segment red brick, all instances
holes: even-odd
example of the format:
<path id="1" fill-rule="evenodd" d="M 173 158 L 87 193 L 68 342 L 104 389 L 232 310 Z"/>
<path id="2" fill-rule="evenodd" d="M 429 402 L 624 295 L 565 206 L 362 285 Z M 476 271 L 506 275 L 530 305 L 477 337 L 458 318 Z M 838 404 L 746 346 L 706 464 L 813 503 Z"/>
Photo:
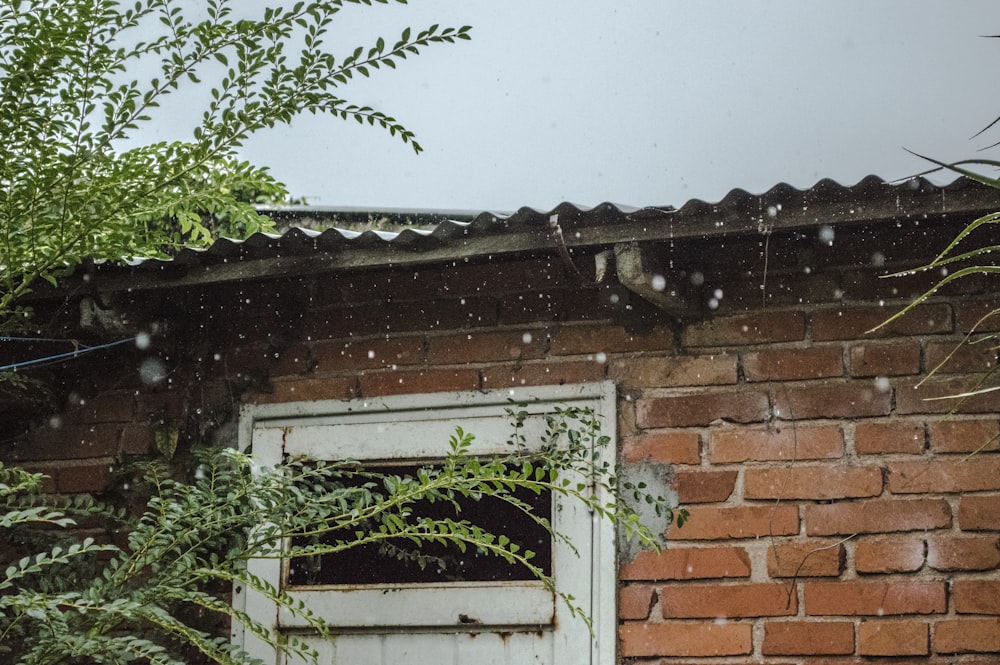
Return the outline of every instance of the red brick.
<path id="1" fill-rule="evenodd" d="M 945 582 L 905 581 L 873 582 L 861 581 L 837 581 L 833 582 L 807 582 L 803 583 L 805 615 L 888 615 L 944 613 L 947 608 Z"/>
<path id="2" fill-rule="evenodd" d="M 700 460 L 700 439 L 698 433 L 687 431 L 651 431 L 625 440 L 623 447 L 623 457 L 626 463 L 632 463 L 643 460 L 673 464 L 698 464 Z"/>
<path id="3" fill-rule="evenodd" d="M 544 331 L 534 331 L 490 332 L 485 331 L 430 337 L 427 342 L 426 359 L 429 364 L 466 364 L 496 361 L 514 361 L 540 358 L 544 356 L 546 339 Z"/>
<path id="4" fill-rule="evenodd" d="M 811 320 L 813 341 L 827 341 L 853 339 L 861 339 L 867 337 L 906 336 L 951 332 L 953 327 L 951 307 L 946 304 L 925 304 L 916 307 L 906 315 L 877 330 L 873 330 L 898 311 L 890 307 L 852 307 L 820 310 L 813 312 Z"/>
<path id="5" fill-rule="evenodd" d="M 834 541 L 811 540 L 780 543 L 768 547 L 768 575 L 773 578 L 784 577 L 819 577 L 838 576 L 843 569 L 845 557 L 844 544 Z"/>
<path id="6" fill-rule="evenodd" d="M 895 343 L 863 343 L 852 346 L 850 350 L 850 363 L 851 375 L 858 377 L 891 376 L 914 374 L 920 373 L 920 348 L 917 342 L 897 342 Z"/>
<path id="7" fill-rule="evenodd" d="M 655 588 L 650 585 L 631 584 L 621 588 L 619 592 L 618 611 L 620 620 L 643 620 L 648 618 L 652 608 L 657 603 L 657 596 Z"/>
<path id="8" fill-rule="evenodd" d="M 277 403 L 334 399 L 339 400 L 349 399 L 358 396 L 357 380 L 353 377 L 340 376 L 321 378 L 288 378 L 272 381 L 270 393 L 255 393 L 248 397 L 248 401 L 255 403 Z"/>
<path id="9" fill-rule="evenodd" d="M 619 627 L 620 653 L 621 657 L 692 657 L 737 656 L 752 653 L 752 625 L 748 623 L 678 622 L 650 623 L 642 622 L 627 622 Z"/>
<path id="10" fill-rule="evenodd" d="M 765 428 L 720 427 L 709 430 L 708 458 L 713 464 L 733 463 L 753 461 L 831 459 L 842 457 L 844 450 L 843 434 L 839 426 L 829 425 L 806 425 L 798 426 L 793 424 L 788 426 L 769 426 Z"/>
<path id="11" fill-rule="evenodd" d="M 924 423 L 919 422 L 900 420 L 893 420 L 885 422 L 860 422 L 856 425 L 854 438 L 856 451 L 860 454 L 867 455 L 876 455 L 896 453 L 919 454 L 924 451 L 925 443 Z"/>
<path id="12" fill-rule="evenodd" d="M 427 274 L 419 276 L 421 281 L 432 277 L 434 272 L 440 274 L 442 284 L 439 288 L 446 288 L 448 293 L 459 295 L 471 295 L 501 291 L 535 291 L 561 286 L 572 286 L 574 282 L 561 263 L 535 258 L 495 260 L 473 263 L 462 263 L 452 266 L 432 267 Z M 391 296 L 400 294 L 400 288 L 408 294 L 415 283 L 408 281 L 385 294 Z"/>
<path id="13" fill-rule="evenodd" d="M 912 572 L 920 569 L 924 563 L 924 542 L 922 538 L 904 537 L 891 537 L 889 538 L 867 538 L 859 539 L 855 545 L 855 570 L 860 573 L 891 573 Z"/>
<path id="14" fill-rule="evenodd" d="M 67 425 L 56 428 L 38 428 L 31 433 L 28 444 L 14 444 L 9 447 L 6 453 L 8 459 L 13 461 L 32 460 L 81 459 L 87 458 L 115 456 L 118 451 L 122 428 L 120 423 L 98 423 L 89 425 Z"/>
<path id="15" fill-rule="evenodd" d="M 417 371 L 399 371 L 369 372 L 361 375 L 359 380 L 361 395 L 368 397 L 409 393 L 426 393 L 468 390 L 478 390 L 480 386 L 479 371 L 472 369 L 430 369 Z"/>
<path id="16" fill-rule="evenodd" d="M 712 347 L 798 341 L 805 338 L 805 318 L 803 312 L 791 311 L 764 312 L 717 318 L 688 326 L 682 333 L 682 345 L 687 348 L 696 347 Z"/>
<path id="17" fill-rule="evenodd" d="M 638 357 L 613 361 L 609 368 L 609 377 L 622 383 L 629 388 L 672 387 L 733 384 L 737 383 L 737 356 L 729 354 L 661 357 Z"/>
<path id="18" fill-rule="evenodd" d="M 388 339 L 350 340 L 326 340 L 314 342 L 312 346 L 312 360 L 315 370 L 319 372 L 340 372 L 391 367 L 395 365 L 410 365 L 424 362 L 424 339 L 421 335 Z"/>
<path id="19" fill-rule="evenodd" d="M 140 419 L 159 420 L 180 419 L 186 414 L 188 394 L 179 390 L 161 390 L 154 392 L 147 392 L 138 394 L 135 399 L 136 404 L 135 409 L 136 417 Z"/>
<path id="20" fill-rule="evenodd" d="M 743 368 L 748 381 L 760 381 L 806 379 L 843 376 L 843 352 L 840 346 L 823 346 L 819 347 L 788 349 L 771 349 L 743 354 Z"/>
<path id="21" fill-rule="evenodd" d="M 769 402 L 766 394 L 757 392 L 723 392 L 689 394 L 640 400 L 637 405 L 637 424 L 641 427 L 678 427 L 707 425 L 718 420 L 745 423 L 765 421 L 769 414 Z"/>
<path id="22" fill-rule="evenodd" d="M 712 470 L 700 471 L 675 471 L 674 476 L 673 487 L 677 493 L 678 501 L 683 505 L 694 503 L 719 502 L 725 501 L 732 495 L 738 475 L 736 471 L 716 471 Z"/>
<path id="23" fill-rule="evenodd" d="M 810 535 L 848 535 L 858 533 L 884 533 L 933 529 L 949 527 L 951 523 L 950 507 L 944 499 L 917 499 L 911 500 L 889 499 L 877 499 L 864 501 L 841 502 L 823 505 L 806 505 L 805 510 L 806 533 Z"/>
<path id="24" fill-rule="evenodd" d="M 664 618 L 723 618 L 728 619 L 767 616 L 783 616 L 794 615 L 797 611 L 797 595 L 784 584 L 757 584 L 715 585 L 685 583 L 685 584 L 663 586 L 660 591 L 660 605 Z"/>
<path id="25" fill-rule="evenodd" d="M 743 547 L 723 547 L 689 548 L 671 547 L 660 552 L 646 551 L 639 552 L 633 560 L 621 567 L 620 576 L 621 580 L 677 580 L 727 578 L 745 578 L 750 576 L 751 570 L 749 556 Z"/>
<path id="26" fill-rule="evenodd" d="M 850 622 L 780 621 L 767 621 L 764 627 L 764 637 L 762 647 L 762 655 L 839 655 L 852 654 L 854 650 L 854 625 Z"/>
<path id="27" fill-rule="evenodd" d="M 683 527 L 672 526 L 668 533 L 670 540 L 710 540 L 756 538 L 763 536 L 793 535 L 799 533 L 799 519 L 797 507 L 789 505 L 777 506 L 739 506 L 733 507 L 693 506 L 689 509 L 690 517 Z"/>
<path id="28" fill-rule="evenodd" d="M 949 419 L 932 422 L 928 426 L 931 450 L 940 453 L 967 453 L 1000 450 L 1000 428 L 995 417 L 988 419 L 964 420 Z"/>
<path id="29" fill-rule="evenodd" d="M 850 418 L 888 415 L 892 408 L 892 393 L 890 389 L 880 390 L 873 381 L 871 382 L 797 386 L 793 388 L 776 388 L 774 392 L 775 398 L 775 414 L 780 418 L 787 420 L 814 418 Z"/>
<path id="30" fill-rule="evenodd" d="M 1000 652 L 1000 618 L 974 618 L 973 617 L 950 620 L 935 621 L 933 643 L 934 651 L 938 653 L 987 653 Z"/>
<path id="31" fill-rule="evenodd" d="M 991 570 L 1000 567 L 1000 539 L 994 536 L 990 537 L 966 537 L 951 535 L 943 535 L 928 540 L 927 562 L 929 566 L 937 570 L 947 571 L 970 570 Z"/>
<path id="32" fill-rule="evenodd" d="M 918 387 L 918 379 L 906 379 L 898 380 L 895 385 L 897 414 L 948 413 L 954 411 L 960 413 L 995 413 L 1000 411 L 1000 391 L 996 391 L 964 398 L 954 398 L 954 396 L 967 393 L 986 386 L 980 384 L 981 377 L 973 376 L 961 376 L 957 377 L 931 377 Z"/>
<path id="33" fill-rule="evenodd" d="M 1000 580 L 970 579 L 952 581 L 952 593 L 955 611 L 959 613 L 978 614 L 1000 614 Z"/>
<path id="34" fill-rule="evenodd" d="M 931 341 L 926 344 L 925 351 L 925 364 L 927 370 L 943 374 L 958 373 L 977 373 L 987 371 L 997 366 L 997 355 L 996 342 L 991 338 L 978 338 L 978 340 L 960 341 Z"/>
<path id="35" fill-rule="evenodd" d="M 985 530 L 1000 531 L 1000 496 L 963 496 L 959 505 L 958 516 L 959 527 L 964 531 L 980 531 Z"/>
<path id="36" fill-rule="evenodd" d="M 972 458 L 964 459 L 934 459 L 930 460 L 889 462 L 888 486 L 891 492 L 898 494 L 905 493 L 949 493 L 971 491 L 994 490 L 1000 489 L 1000 455 L 993 453 L 983 453 Z"/>
<path id="37" fill-rule="evenodd" d="M 566 361 L 560 362 L 529 363 L 513 367 L 507 366 L 486 368 L 482 372 L 483 389 L 502 388 L 530 385 L 561 385 L 565 384 L 600 381 L 605 379 L 605 367 L 603 363 L 595 361 Z"/>
<path id="38" fill-rule="evenodd" d="M 787 468 L 749 468 L 744 471 L 744 499 L 793 499 L 822 500 L 878 496 L 882 490 L 881 470 L 875 466 L 853 467 L 834 465 L 794 465 Z"/>
<path id="39" fill-rule="evenodd" d="M 554 355 L 564 355 L 603 354 L 646 351 L 668 351 L 676 348 L 675 334 L 670 327 L 656 327 L 645 333 L 636 333 L 630 332 L 619 326 L 565 326 L 558 327 L 553 337 L 549 351 Z"/>
<path id="40" fill-rule="evenodd" d="M 876 621 L 862 621 L 858 627 L 858 640 L 859 654 L 865 656 L 917 656 L 929 654 L 929 627 L 927 623 L 918 621 Z"/>

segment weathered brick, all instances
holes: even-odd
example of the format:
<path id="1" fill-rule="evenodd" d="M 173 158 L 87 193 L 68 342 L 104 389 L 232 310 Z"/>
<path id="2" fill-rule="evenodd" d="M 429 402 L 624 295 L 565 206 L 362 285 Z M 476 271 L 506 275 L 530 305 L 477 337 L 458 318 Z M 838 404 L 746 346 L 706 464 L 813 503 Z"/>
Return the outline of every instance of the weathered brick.
<path id="1" fill-rule="evenodd" d="M 424 336 L 409 336 L 407 337 L 393 337 L 389 339 L 349 340 L 323 340 L 314 342 L 311 346 L 313 368 L 319 372 L 334 372 L 355 371 L 421 363 L 424 359 Z"/>
<path id="2" fill-rule="evenodd" d="M 55 428 L 46 427 L 37 429 L 32 432 L 28 443 L 16 443 L 8 448 L 7 455 L 8 459 L 14 461 L 35 460 L 77 459 L 113 456 L 117 454 L 123 425 L 117 423 L 98 423 L 87 425 L 68 425 Z"/>
<path id="3" fill-rule="evenodd" d="M 980 618 L 967 617 L 958 619 L 937 621 L 934 625 L 933 647 L 935 652 L 948 654 L 953 653 L 987 653 L 1000 652 L 1000 617 Z"/>
<path id="4" fill-rule="evenodd" d="M 80 493 L 100 494 L 108 489 L 112 460 L 108 459 L 97 462 L 80 463 L 61 467 L 53 470 L 53 475 L 58 492 L 67 494 Z"/>
<path id="5" fill-rule="evenodd" d="M 925 432 L 923 422 L 902 420 L 894 420 L 881 422 L 860 422 L 856 425 L 854 438 L 856 451 L 863 455 L 877 455 L 894 453 L 919 454 L 923 452 L 925 445 Z"/>
<path id="6" fill-rule="evenodd" d="M 875 500 L 843 502 L 821 505 L 805 505 L 805 523 L 807 535 L 848 535 L 856 533 L 884 533 L 945 528 L 951 525 L 951 514 L 949 504 L 943 499 L 873 499 Z"/>
<path id="7" fill-rule="evenodd" d="M 1000 299 L 992 297 L 985 299 L 960 299 L 955 303 L 957 332 L 965 334 L 972 332 L 991 332 L 1000 331 Z"/>
<path id="8" fill-rule="evenodd" d="M 892 343 L 864 343 L 853 345 L 850 350 L 850 372 L 852 376 L 860 377 L 889 376 L 916 374 L 920 372 L 920 348 L 917 342 L 894 342 Z"/>
<path id="9" fill-rule="evenodd" d="M 759 381 L 809 379 L 840 376 L 843 374 L 843 353 L 840 346 L 822 346 L 818 347 L 785 349 L 770 349 L 745 353 L 743 357 L 743 366 L 745 375 L 748 381 Z"/>
<path id="10" fill-rule="evenodd" d="M 952 593 L 955 611 L 959 613 L 978 614 L 1000 614 L 1000 580 L 994 579 L 989 580 L 983 579 L 960 579 L 952 581 Z"/>
<path id="11" fill-rule="evenodd" d="M 638 584 L 630 584 L 623 587 L 619 590 L 618 612 L 620 620 L 642 620 L 648 618 L 652 608 L 657 601 L 656 589 L 652 585 Z"/>
<path id="12" fill-rule="evenodd" d="M 746 655 L 752 651 L 752 625 L 748 623 L 678 622 L 649 623 L 643 622 L 626 622 L 619 627 L 620 656 L 625 657 L 710 657 Z"/>
<path id="13" fill-rule="evenodd" d="M 765 623 L 762 650 L 763 655 L 842 655 L 854 653 L 854 624 L 849 622 L 769 621 Z"/>
<path id="14" fill-rule="evenodd" d="M 861 538 L 855 544 L 855 570 L 860 573 L 889 573 L 912 572 L 920 569 L 924 563 L 924 539 L 908 537 L 890 537 L 888 538 Z"/>
<path id="15" fill-rule="evenodd" d="M 514 367 L 506 366 L 490 367 L 482 370 L 482 383 L 484 389 L 504 388 L 520 386 L 551 385 L 600 381 L 605 379 L 605 364 L 597 361 L 565 361 L 561 362 L 537 362 L 527 363 Z"/>
<path id="16" fill-rule="evenodd" d="M 1000 450 L 1000 428 L 995 417 L 987 419 L 958 420 L 954 419 L 937 420 L 929 423 L 928 427 L 931 451 L 942 453 L 968 453 Z"/>
<path id="17" fill-rule="evenodd" d="M 246 398 L 250 403 L 279 403 L 301 401 L 330 400 L 341 400 L 353 398 L 358 396 L 357 380 L 353 377 L 343 376 L 320 378 L 284 378 L 280 380 L 274 380 L 271 384 L 271 392 L 263 393 L 255 393 Z"/>
<path id="18" fill-rule="evenodd" d="M 814 341 L 826 341 L 856 339 L 868 337 L 909 336 L 951 332 L 953 327 L 951 306 L 943 304 L 926 304 L 917 306 L 906 315 L 874 331 L 896 312 L 892 308 L 875 306 L 845 307 L 813 311 L 811 318 L 812 337 Z"/>
<path id="19" fill-rule="evenodd" d="M 925 365 L 928 371 L 934 370 L 938 373 L 946 374 L 955 373 L 978 373 L 987 371 L 997 366 L 997 351 L 995 341 L 991 338 L 979 338 L 967 341 L 928 341 L 925 347 Z"/>
<path id="20" fill-rule="evenodd" d="M 549 351 L 554 355 L 610 354 L 615 353 L 649 351 L 669 351 L 676 348 L 675 334 L 670 327 L 655 327 L 644 333 L 631 332 L 620 326 L 573 326 L 565 325 L 558 328 L 553 336 Z"/>
<path id="21" fill-rule="evenodd" d="M 775 414 L 785 420 L 821 418 L 850 418 L 888 415 L 892 408 L 892 390 L 879 388 L 874 381 L 863 383 L 843 383 L 797 386 L 793 388 L 776 388 L 774 392 Z"/>
<path id="22" fill-rule="evenodd" d="M 811 540 L 780 543 L 768 547 L 768 575 L 773 578 L 786 577 L 802 578 L 807 577 L 821 577 L 838 576 L 843 569 L 845 558 L 845 546 L 837 541 Z"/>
<path id="23" fill-rule="evenodd" d="M 120 451 L 124 455 L 146 455 L 151 453 L 155 448 L 155 436 L 153 426 L 148 423 L 125 424 L 122 430 Z"/>
<path id="24" fill-rule="evenodd" d="M 985 537 L 970 536 L 966 537 L 948 534 L 928 539 L 927 563 L 932 568 L 943 571 L 976 570 L 991 570 L 1000 567 L 1000 540 L 997 536 Z"/>
<path id="25" fill-rule="evenodd" d="M 954 411 L 961 413 L 995 413 L 1000 411 L 1000 390 L 959 399 L 953 399 L 954 396 L 985 387 L 980 384 L 981 378 L 976 376 L 931 377 L 921 384 L 917 378 L 898 379 L 894 384 L 896 396 L 896 412 L 900 414 L 939 413 L 948 413 Z"/>
<path id="26" fill-rule="evenodd" d="M 135 410 L 135 400 L 133 391 L 116 391 L 97 395 L 80 400 L 75 407 L 64 413 L 61 417 L 64 425 L 122 422 L 129 422 L 134 418 Z"/>
<path id="27" fill-rule="evenodd" d="M 750 461 L 830 459 L 842 457 L 844 450 L 844 442 L 841 427 L 834 425 L 793 425 L 784 426 L 769 426 L 765 428 L 716 427 L 709 430 L 708 458 L 713 464 L 736 463 Z"/>
<path id="28" fill-rule="evenodd" d="M 929 654 L 929 626 L 926 622 L 916 621 L 893 621 L 873 620 L 861 622 L 858 626 L 858 654 L 865 656 L 919 656 Z"/>
<path id="29" fill-rule="evenodd" d="M 537 359 L 544 356 L 545 348 L 545 332 L 540 330 L 533 331 L 507 331 L 501 332 L 479 331 L 442 336 L 434 336 L 427 339 L 426 359 L 429 364 L 466 364 L 496 361 L 511 361 Z"/>
<path id="30" fill-rule="evenodd" d="M 630 388 L 671 387 L 735 384 L 737 380 L 737 356 L 730 354 L 660 357 L 637 357 L 612 361 L 609 368 L 609 377 Z"/>
<path id="31" fill-rule="evenodd" d="M 643 399 L 637 403 L 637 422 L 640 427 L 679 427 L 707 425 L 718 420 L 746 423 L 765 421 L 769 413 L 769 402 L 766 394 L 759 392 L 712 392 Z"/>
<path id="32" fill-rule="evenodd" d="M 981 531 L 985 530 L 1000 531 L 1000 496 L 994 495 L 990 496 L 963 496 L 959 505 L 958 516 L 959 527 L 964 531 Z"/>
<path id="33" fill-rule="evenodd" d="M 700 460 L 700 438 L 697 432 L 685 431 L 648 431 L 637 436 L 626 439 L 623 444 L 623 458 L 628 464 L 643 460 L 673 464 L 698 464 Z"/>
<path id="34" fill-rule="evenodd" d="M 803 583 L 803 598 L 805 615 L 846 615 L 850 616 L 920 614 L 943 613 L 947 608 L 945 583 L 933 581 L 837 581 L 833 582 L 819 581 Z"/>
<path id="35" fill-rule="evenodd" d="M 888 463 L 888 486 L 890 491 L 897 494 L 906 493 L 948 493 L 972 491 L 995 490 L 1000 489 L 1000 455 L 993 453 L 983 453 L 973 458 L 963 459 L 937 459 L 914 461 L 896 461 Z"/>
<path id="36" fill-rule="evenodd" d="M 751 572 L 750 558 L 743 547 L 716 547 L 694 548 L 671 547 L 658 552 L 646 551 L 639 552 L 633 560 L 621 566 L 620 575 L 621 580 L 677 580 L 749 577 Z"/>
<path id="37" fill-rule="evenodd" d="M 682 333 L 682 343 L 684 347 L 712 347 L 798 341 L 805 338 L 805 318 L 803 312 L 793 311 L 779 311 L 777 312 L 763 312 L 718 318 L 687 326 Z"/>
<path id="38" fill-rule="evenodd" d="M 359 377 L 361 395 L 366 397 L 412 393 L 425 393 L 466 390 L 477 390 L 480 386 L 479 371 L 472 369 L 439 369 L 396 371 L 384 371 L 366 372 Z"/>
<path id="39" fill-rule="evenodd" d="M 787 468 L 749 468 L 744 471 L 744 499 L 793 499 L 822 500 L 878 496 L 882 490 L 881 470 L 876 466 L 794 465 Z"/>
<path id="40" fill-rule="evenodd" d="M 694 503 L 721 502 L 726 500 L 732 495 L 738 474 L 735 470 L 731 471 L 708 470 L 688 471 L 681 470 L 674 473 L 673 487 L 677 494 L 678 500 L 682 505 Z"/>
<path id="41" fill-rule="evenodd" d="M 661 610 L 665 619 L 680 618 L 739 618 L 769 616 L 788 616 L 797 613 L 797 597 L 786 585 L 757 583 L 753 584 L 722 585 L 685 583 L 676 585 L 667 585 L 661 588 L 659 593 Z"/>
<path id="42" fill-rule="evenodd" d="M 672 526 L 667 534 L 671 540 L 710 540 L 756 538 L 762 536 L 792 535 L 799 533 L 799 517 L 797 507 L 792 505 L 780 505 L 776 507 L 770 506 L 737 506 L 733 507 L 693 506 L 689 509 L 691 519 L 682 527 Z"/>

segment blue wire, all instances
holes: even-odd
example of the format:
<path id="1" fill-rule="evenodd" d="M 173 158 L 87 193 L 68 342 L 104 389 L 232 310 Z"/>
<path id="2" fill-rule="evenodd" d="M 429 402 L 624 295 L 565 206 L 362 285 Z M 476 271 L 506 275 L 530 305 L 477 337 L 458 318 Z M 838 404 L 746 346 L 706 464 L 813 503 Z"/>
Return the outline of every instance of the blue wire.
<path id="1" fill-rule="evenodd" d="M 15 370 L 19 368 L 51 361 L 55 361 L 71 357 L 76 357 L 87 353 L 112 347 L 126 343 L 135 341 L 136 337 L 130 337 L 116 341 L 95 346 L 84 346 L 73 351 L 41 358 L 0 366 L 0 371 Z M 2 337 L 0 340 L 9 341 L 72 341 L 70 340 L 61 340 L 38 338 L 24 338 Z"/>

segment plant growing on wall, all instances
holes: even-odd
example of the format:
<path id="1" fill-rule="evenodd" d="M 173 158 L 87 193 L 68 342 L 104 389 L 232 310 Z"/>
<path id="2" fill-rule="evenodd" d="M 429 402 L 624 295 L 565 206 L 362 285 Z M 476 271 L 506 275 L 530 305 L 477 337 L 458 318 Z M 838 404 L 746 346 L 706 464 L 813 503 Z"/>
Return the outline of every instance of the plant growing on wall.
<path id="1" fill-rule="evenodd" d="M 41 279 L 52 282 L 83 260 L 120 260 L 130 257 L 162 256 L 184 245 L 206 246 L 219 233 L 242 237 L 271 227 L 252 207 L 256 197 L 281 201 L 288 193 L 265 169 L 238 159 L 238 149 L 254 132 L 291 122 L 301 113 L 321 113 L 381 127 L 420 151 L 412 133 L 386 113 L 348 101 L 340 91 L 356 76 L 370 77 L 379 68 L 392 68 L 427 45 L 469 39 L 469 27 L 404 30 L 397 41 L 378 38 L 373 44 L 333 54 L 324 38 L 339 13 L 352 5 L 388 4 L 391 0 L 308 0 L 247 7 L 228 0 L 184 4 L 174 0 L 12 0 L 0 6 L 0 324 L 19 319 L 18 301 Z M 182 95 L 186 101 L 204 99 L 203 114 L 187 138 L 136 146 L 136 131 L 155 120 L 163 104 Z M 155 71 L 149 78 L 135 78 L 133 71 Z"/>
<path id="2" fill-rule="evenodd" d="M 314 654 L 293 636 L 278 634 L 228 603 L 224 594 L 235 585 L 251 588 L 308 621 L 320 634 L 326 629 L 309 608 L 247 572 L 245 564 L 254 557 L 287 557 L 297 562 L 373 545 L 412 563 L 449 569 L 451 554 L 472 551 L 507 562 L 550 584 L 550 576 L 525 544 L 472 523 L 460 511 L 444 516 L 427 510 L 436 503 L 454 506 L 489 498 L 514 510 L 521 518 L 551 533 L 552 525 L 529 498 L 547 491 L 572 497 L 650 547 L 659 542 L 625 501 L 604 504 L 581 477 L 599 483 L 609 496 L 625 495 L 652 504 L 671 522 L 675 513 L 662 497 L 650 495 L 642 487 L 619 485 L 611 468 L 595 464 L 594 447 L 610 445 L 592 412 L 573 408 L 550 415 L 542 452 L 528 454 L 514 435 L 509 456 L 484 460 L 467 455 L 473 436 L 460 430 L 451 439 L 451 453 L 440 465 L 403 473 L 365 469 L 355 464 L 292 460 L 274 469 L 255 469 L 253 459 L 228 448 L 204 453 L 191 482 L 177 481 L 161 466 L 149 465 L 143 476 L 150 490 L 149 504 L 139 519 L 121 526 L 127 542 L 120 545 L 73 538 L 71 513 L 91 521 L 110 513 L 89 501 L 53 509 L 39 496 L 40 476 L 0 466 L 0 530 L 22 542 L 35 542 L 27 536 L 34 526 L 46 540 L 64 534 L 66 542 L 57 542 L 10 565 L 0 577 L 0 647 L 4 662 L 37 665 L 76 663 L 150 663 L 154 665 L 184 665 L 200 662 L 230 664 L 256 662 L 211 627 L 233 620 L 277 648 L 315 662 Z"/>

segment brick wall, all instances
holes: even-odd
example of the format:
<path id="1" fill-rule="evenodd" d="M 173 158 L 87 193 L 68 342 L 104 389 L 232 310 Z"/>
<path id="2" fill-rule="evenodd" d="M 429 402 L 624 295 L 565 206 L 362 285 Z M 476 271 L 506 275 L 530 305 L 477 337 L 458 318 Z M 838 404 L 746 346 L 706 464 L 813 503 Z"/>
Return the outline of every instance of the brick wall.
<path id="1" fill-rule="evenodd" d="M 691 513 L 689 525 L 669 532 L 669 548 L 621 562 L 619 649 L 623 662 L 664 665 L 760 662 L 773 665 L 833 663 L 986 663 L 1000 660 L 1000 449 L 997 444 L 999 392 L 967 400 L 945 418 L 956 402 L 928 399 L 973 387 L 997 362 L 990 341 L 948 355 L 981 316 L 999 303 L 995 283 L 978 278 L 953 286 L 888 328 L 867 332 L 931 282 L 927 276 L 880 280 L 886 270 L 914 264 L 917 247 L 931 253 L 946 235 L 911 226 L 837 233 L 832 245 L 812 233 L 737 240 L 673 243 L 660 249 L 665 263 L 676 267 L 670 276 L 702 309 L 682 327 L 617 285 L 580 286 L 554 257 L 506 259 L 438 267 L 304 278 L 137 295 L 129 307 L 152 322 L 163 311 L 174 312 L 153 343 L 168 378 L 156 386 L 144 386 L 134 370 L 150 352 L 131 350 L 77 365 L 59 384 L 81 404 L 9 447 L 5 456 L 51 474 L 55 492 L 101 491 L 116 480 L 112 470 L 132 456 L 155 454 L 155 428 L 177 424 L 187 433 L 225 431 L 240 403 L 325 399 L 612 380 L 619 384 L 619 441 L 625 463 L 663 462 L 672 467 L 671 483 Z M 921 384 L 928 370 L 943 362 L 938 375 Z M 995 318 L 980 331 L 1000 329 Z"/>

